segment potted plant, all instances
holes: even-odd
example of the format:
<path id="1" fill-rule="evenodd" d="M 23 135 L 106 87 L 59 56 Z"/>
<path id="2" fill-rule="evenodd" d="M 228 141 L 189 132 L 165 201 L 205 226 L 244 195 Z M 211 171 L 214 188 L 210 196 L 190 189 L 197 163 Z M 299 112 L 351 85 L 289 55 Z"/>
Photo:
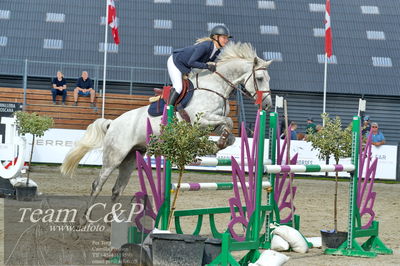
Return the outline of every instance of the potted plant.
<path id="1" fill-rule="evenodd" d="M 343 129 L 340 117 L 336 116 L 336 119 L 331 119 L 328 114 L 322 114 L 321 116 L 324 121 L 324 127 L 316 133 L 307 135 L 306 141 L 311 142 L 312 148 L 314 150 L 318 150 L 318 157 L 320 160 L 329 161 L 329 158 L 332 156 L 336 164 L 338 164 L 340 158 L 349 157 L 351 154 L 352 133 L 351 125 Z M 347 232 L 338 232 L 337 219 L 337 207 L 338 185 L 338 172 L 336 172 L 335 179 L 334 202 L 334 230 L 329 231 L 321 230 L 322 240 L 324 244 L 330 248 L 336 248 L 346 240 L 347 236 Z"/>
<path id="2" fill-rule="evenodd" d="M 202 128 L 199 122 L 202 114 L 197 114 L 195 123 L 191 124 L 183 120 L 179 121 L 175 116 L 172 121 L 166 125 L 161 125 L 161 132 L 160 136 L 152 135 L 146 152 L 151 156 L 161 156 L 170 161 L 172 165 L 177 167 L 179 174 L 178 184 L 175 193 L 168 221 L 169 228 L 170 226 L 176 204 L 185 167 L 187 165 L 195 161 L 197 157 L 213 154 L 215 154 L 216 146 L 214 142 L 209 139 L 211 128 Z"/>
<path id="3" fill-rule="evenodd" d="M 17 111 L 15 114 L 16 119 L 16 123 L 19 134 L 23 135 L 28 134 L 32 134 L 32 143 L 29 160 L 29 167 L 27 173 L 27 178 L 26 187 L 17 189 L 17 199 L 23 199 L 23 200 L 31 198 L 36 195 L 36 187 L 29 187 L 29 181 L 31 168 L 31 164 L 35 142 L 35 138 L 43 136 L 45 131 L 46 131 L 53 126 L 53 118 L 46 116 L 42 116 L 35 113 L 30 113 L 22 111 Z"/>

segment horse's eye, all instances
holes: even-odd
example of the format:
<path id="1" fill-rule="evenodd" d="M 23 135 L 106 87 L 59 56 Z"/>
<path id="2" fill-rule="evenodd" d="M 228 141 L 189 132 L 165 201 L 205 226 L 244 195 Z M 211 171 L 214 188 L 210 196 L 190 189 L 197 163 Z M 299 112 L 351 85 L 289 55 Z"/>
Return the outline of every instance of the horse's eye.
<path id="1" fill-rule="evenodd" d="M 258 77 L 255 79 L 259 82 L 263 81 L 263 77 Z"/>

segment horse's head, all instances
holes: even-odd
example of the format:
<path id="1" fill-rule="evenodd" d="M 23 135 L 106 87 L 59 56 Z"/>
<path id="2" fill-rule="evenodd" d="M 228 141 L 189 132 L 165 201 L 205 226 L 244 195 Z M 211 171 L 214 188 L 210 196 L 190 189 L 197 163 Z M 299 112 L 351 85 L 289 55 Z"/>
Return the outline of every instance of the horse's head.
<path id="1" fill-rule="evenodd" d="M 273 61 L 265 61 L 257 56 L 256 52 L 250 44 L 246 43 L 234 43 L 232 42 L 225 46 L 219 58 L 218 62 L 222 63 L 221 67 L 224 66 L 221 72 L 230 77 L 233 84 L 245 95 L 250 98 L 257 99 L 259 94 L 262 98 L 262 109 L 267 110 L 272 107 L 271 93 L 269 83 L 270 78 L 267 69 L 272 62 Z M 217 72 L 221 69 L 217 68 Z"/>
<path id="2" fill-rule="evenodd" d="M 269 85 L 270 77 L 267 70 L 268 66 L 272 63 L 272 60 L 268 61 L 263 60 L 257 57 L 255 57 L 247 73 L 246 74 L 247 76 L 242 84 L 243 90 L 242 90 L 245 94 L 249 96 L 255 100 L 257 100 L 257 97 L 262 97 L 261 105 L 263 110 L 268 110 L 272 107 L 272 103 L 270 87 Z"/>

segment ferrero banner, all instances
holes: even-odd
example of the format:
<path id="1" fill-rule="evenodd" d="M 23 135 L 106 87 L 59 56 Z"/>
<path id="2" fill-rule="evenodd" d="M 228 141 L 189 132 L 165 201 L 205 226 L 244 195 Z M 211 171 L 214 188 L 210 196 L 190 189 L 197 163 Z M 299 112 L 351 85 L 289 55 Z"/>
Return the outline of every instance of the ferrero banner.
<path id="1" fill-rule="evenodd" d="M 51 129 L 46 131 L 44 136 L 36 139 L 35 147 L 33 157 L 33 162 L 42 163 L 62 163 L 67 153 L 73 146 L 75 142 L 82 138 L 85 130 L 59 129 Z M 396 180 L 397 163 L 398 159 L 397 150 L 397 145 L 383 145 L 379 147 L 372 146 L 372 152 L 374 157 L 378 158 L 378 162 L 376 179 Z M 318 159 L 318 152 L 313 150 L 310 143 L 303 141 L 291 141 L 291 156 L 298 152 L 298 164 L 302 165 L 317 164 L 325 164 L 325 162 Z M 230 159 L 232 155 L 238 161 L 240 157 L 240 138 L 236 138 L 235 143 L 225 149 L 220 151 L 216 154 L 215 158 L 220 159 Z M 93 150 L 84 156 L 80 163 L 83 165 L 102 165 L 102 150 Z M 222 171 L 231 171 L 230 166 L 187 166 L 187 169 L 199 170 Z M 269 142 L 265 140 L 264 158 L 268 158 L 268 146 Z M 27 144 L 26 151 L 30 151 L 31 136 L 27 134 Z M 350 158 L 340 160 L 339 164 L 350 164 Z M 350 175 L 344 171 L 338 174 L 342 177 L 347 177 Z M 5 152 L 0 152 L 0 160 L 5 160 L 4 156 Z M 324 175 L 324 173 L 306 173 L 309 175 Z M 4 151 L 4 146 L 0 145 L 0 151 Z M 329 164 L 336 164 L 332 159 Z M 210 137 L 211 139 L 216 140 L 217 137 Z M 26 160 L 28 157 L 28 152 L 26 152 Z M 249 138 L 250 144 L 253 139 Z M 334 172 L 329 174 L 334 176 Z"/>

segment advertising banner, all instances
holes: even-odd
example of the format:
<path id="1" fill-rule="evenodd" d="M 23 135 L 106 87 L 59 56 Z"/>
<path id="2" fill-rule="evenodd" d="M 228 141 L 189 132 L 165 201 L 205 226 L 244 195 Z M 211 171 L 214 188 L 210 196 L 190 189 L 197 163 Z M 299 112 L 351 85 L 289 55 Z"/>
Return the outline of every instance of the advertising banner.
<path id="1" fill-rule="evenodd" d="M 17 111 L 22 110 L 22 103 L 16 103 L 4 102 L 0 102 L 0 122 L 2 119 L 2 117 L 12 117 L 13 113 Z M 0 144 L 4 144 L 5 142 L 6 124 L 4 123 L 0 123 Z"/>
<path id="2" fill-rule="evenodd" d="M 80 139 L 84 135 L 84 130 L 60 129 L 51 129 L 46 131 L 44 136 L 40 138 L 36 138 L 36 142 L 33 157 L 33 162 L 46 163 L 62 163 L 69 150 L 73 147 L 74 143 Z M 372 146 L 372 152 L 374 157 L 378 158 L 378 165 L 376 177 L 378 179 L 396 180 L 397 160 L 397 145 L 384 145 L 379 147 Z M 326 164 L 323 160 L 318 159 L 318 152 L 312 148 L 310 143 L 303 141 L 291 141 L 291 156 L 298 152 L 298 164 L 302 165 L 317 164 Z M 232 155 L 239 163 L 240 158 L 241 142 L 240 138 L 237 138 L 234 144 L 221 151 L 216 154 L 215 158 L 220 159 L 230 159 Z M 102 165 L 102 150 L 98 149 L 92 151 L 84 156 L 80 163 L 84 165 Z M 218 171 L 231 171 L 231 166 L 188 166 L 186 169 Z M 265 163 L 268 156 L 268 152 L 269 142 L 266 138 L 264 153 Z M 28 134 L 27 139 L 26 158 L 27 160 L 30 149 L 31 139 Z M 346 158 L 339 161 L 340 164 L 351 164 L 350 158 Z M 344 172 L 340 173 L 340 177 L 349 177 L 349 173 Z M 5 160 L 4 155 L 7 153 L 0 152 L 0 160 Z M 306 173 L 316 175 L 324 175 L 324 173 Z M 336 164 L 332 158 L 328 164 Z M 0 150 L 4 150 L 4 146 L 0 145 Z M 219 137 L 210 137 L 211 139 L 215 140 Z M 252 145 L 252 140 L 250 137 L 249 144 Z M 330 176 L 334 176 L 334 173 L 330 173 Z"/>

